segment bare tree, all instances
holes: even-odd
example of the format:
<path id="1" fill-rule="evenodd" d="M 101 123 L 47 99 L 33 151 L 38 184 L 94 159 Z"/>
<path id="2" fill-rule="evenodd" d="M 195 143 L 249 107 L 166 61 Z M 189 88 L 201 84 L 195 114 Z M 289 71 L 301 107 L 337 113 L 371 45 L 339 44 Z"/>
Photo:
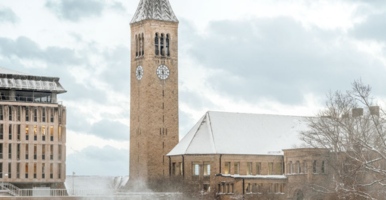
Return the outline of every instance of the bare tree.
<path id="1" fill-rule="evenodd" d="M 303 141 L 309 146 L 315 148 L 325 148 L 330 149 L 330 159 L 328 163 L 329 173 L 333 173 L 333 179 L 328 185 L 316 184 L 312 185 L 313 189 L 321 193 L 330 194 L 331 198 L 342 199 L 384 199 L 386 187 L 386 129 L 385 112 L 375 103 L 371 93 L 371 87 L 362 83 L 361 81 L 356 81 L 352 83 L 352 90 L 345 92 L 336 91 L 338 92 L 328 94 L 328 100 L 326 104 L 326 108 L 318 113 L 317 117 L 309 118 L 308 120 L 309 130 L 301 133 Z"/>
<path id="2" fill-rule="evenodd" d="M 112 190 L 118 190 L 123 188 L 122 184 L 123 185 L 124 185 L 123 181 L 124 181 L 123 177 L 111 177 L 111 178 L 108 183 L 108 188 Z"/>

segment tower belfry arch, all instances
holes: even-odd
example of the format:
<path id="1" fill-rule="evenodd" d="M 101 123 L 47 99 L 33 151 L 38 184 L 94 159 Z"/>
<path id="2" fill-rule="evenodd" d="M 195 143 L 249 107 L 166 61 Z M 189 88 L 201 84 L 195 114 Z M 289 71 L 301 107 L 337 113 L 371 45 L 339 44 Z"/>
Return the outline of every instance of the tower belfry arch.
<path id="1" fill-rule="evenodd" d="M 168 0 L 140 0 L 137 10 L 131 22 L 131 96 L 130 119 L 130 180 L 150 181 L 150 180 L 169 176 L 169 160 L 166 156 L 177 144 L 179 140 L 178 120 L 178 21 Z"/>

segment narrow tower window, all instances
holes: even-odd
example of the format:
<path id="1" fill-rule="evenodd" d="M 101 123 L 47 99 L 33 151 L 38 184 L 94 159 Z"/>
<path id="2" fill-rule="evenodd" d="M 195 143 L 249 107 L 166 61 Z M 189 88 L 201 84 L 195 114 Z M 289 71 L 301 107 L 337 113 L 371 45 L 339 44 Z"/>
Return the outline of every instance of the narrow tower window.
<path id="1" fill-rule="evenodd" d="M 161 52 L 161 56 L 165 56 L 164 41 L 164 34 L 161 34 L 161 43 L 160 41 L 161 45 L 160 43 Z"/>
<path id="2" fill-rule="evenodd" d="M 166 55 L 169 56 L 170 56 L 169 42 L 170 38 L 169 40 L 169 34 L 167 34 L 166 37 Z"/>
<path id="3" fill-rule="evenodd" d="M 156 33 L 155 38 L 155 54 L 158 55 L 159 55 L 159 38 L 158 33 Z"/>
<path id="4" fill-rule="evenodd" d="M 142 32 L 142 44 L 141 42 L 142 48 L 142 56 L 146 55 L 145 54 L 144 49 L 145 40 L 144 39 L 144 35 Z"/>
<path id="5" fill-rule="evenodd" d="M 136 35 L 135 38 L 135 57 L 138 57 L 138 35 Z"/>
<path id="6" fill-rule="evenodd" d="M 143 55 L 141 54 L 142 50 L 142 39 L 140 35 L 138 36 L 139 40 L 139 56 Z"/>

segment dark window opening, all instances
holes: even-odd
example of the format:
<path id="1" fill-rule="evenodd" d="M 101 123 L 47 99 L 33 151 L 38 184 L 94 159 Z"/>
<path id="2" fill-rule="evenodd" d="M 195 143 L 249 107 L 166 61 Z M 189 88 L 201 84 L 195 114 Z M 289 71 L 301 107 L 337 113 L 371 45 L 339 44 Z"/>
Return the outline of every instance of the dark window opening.
<path id="1" fill-rule="evenodd" d="M 21 129 L 21 125 L 17 125 L 17 140 L 20 141 Z"/>
<path id="2" fill-rule="evenodd" d="M 25 109 L 25 121 L 28 122 L 29 120 L 29 109 L 27 106 Z"/>
<path id="3" fill-rule="evenodd" d="M 159 38 L 158 33 L 156 33 L 155 38 L 155 54 L 158 55 L 159 55 Z"/>
<path id="4" fill-rule="evenodd" d="M 25 166 L 25 178 L 28 179 L 28 170 L 29 172 L 28 166 L 29 168 L 28 163 L 26 163 Z"/>
<path id="5" fill-rule="evenodd" d="M 34 122 L 37 122 L 37 108 L 35 108 L 34 111 Z"/>
<path id="6" fill-rule="evenodd" d="M 25 130 L 26 138 L 27 142 L 29 139 L 29 128 L 27 124 L 26 126 Z"/>
<path id="7" fill-rule="evenodd" d="M 26 154 L 25 155 L 25 159 L 28 160 L 29 158 L 28 154 L 29 156 L 29 146 L 30 145 L 26 144 L 26 149 L 25 150 Z"/>
<path id="8" fill-rule="evenodd" d="M 9 152 L 9 157 L 7 158 L 12 159 L 12 144 L 9 144 L 8 148 Z"/>
<path id="9" fill-rule="evenodd" d="M 3 145 L 4 144 L 0 143 L 0 159 L 3 159 Z"/>
<path id="10" fill-rule="evenodd" d="M 21 115 L 20 107 L 17 107 L 17 120 L 20 121 Z"/>
<path id="11" fill-rule="evenodd" d="M 3 140 L 4 130 L 4 125 L 2 124 L 0 124 L 0 140 Z"/>
<path id="12" fill-rule="evenodd" d="M 17 172 L 17 177 L 15 178 L 20 179 L 20 163 L 17 163 L 16 174 Z"/>
<path id="13" fill-rule="evenodd" d="M 9 125 L 9 140 L 12 140 L 12 125 Z"/>
<path id="14" fill-rule="evenodd" d="M 20 144 L 17 144 L 17 159 L 20 160 Z"/>
<path id="15" fill-rule="evenodd" d="M 0 120 L 3 120 L 4 115 L 3 112 L 3 106 L 0 106 Z"/>
<path id="16" fill-rule="evenodd" d="M 142 44 L 141 42 L 142 48 L 142 56 L 146 55 L 145 54 L 144 48 L 145 46 L 144 34 L 142 34 Z"/>
<path id="17" fill-rule="evenodd" d="M 135 36 L 136 46 L 136 57 L 138 57 L 138 35 Z"/>
<path id="18" fill-rule="evenodd" d="M 44 108 L 42 108 L 42 122 L 46 122 L 46 109 Z"/>
<path id="19" fill-rule="evenodd" d="M 42 160 L 45 160 L 46 146 L 47 145 L 42 145 Z"/>
<path id="20" fill-rule="evenodd" d="M 170 56 L 169 42 L 170 40 L 169 38 L 169 34 L 167 34 L 166 39 L 166 55 L 169 56 Z"/>
<path id="21" fill-rule="evenodd" d="M 54 109 L 51 109 L 51 123 L 54 123 Z"/>
<path id="22" fill-rule="evenodd" d="M 164 41 L 164 34 L 161 34 L 160 45 L 161 56 L 165 56 Z"/>
<path id="23" fill-rule="evenodd" d="M 9 106 L 9 121 L 12 121 L 12 108 L 13 107 Z"/>
<path id="24" fill-rule="evenodd" d="M 12 167 L 12 163 L 8 163 L 8 178 L 11 179 L 12 177 L 11 173 Z"/>
<path id="25" fill-rule="evenodd" d="M 37 160 L 37 146 L 35 143 L 34 148 L 34 160 Z"/>
<path id="26" fill-rule="evenodd" d="M 139 56 L 143 55 L 142 54 L 142 39 L 140 34 L 138 38 L 139 40 Z"/>

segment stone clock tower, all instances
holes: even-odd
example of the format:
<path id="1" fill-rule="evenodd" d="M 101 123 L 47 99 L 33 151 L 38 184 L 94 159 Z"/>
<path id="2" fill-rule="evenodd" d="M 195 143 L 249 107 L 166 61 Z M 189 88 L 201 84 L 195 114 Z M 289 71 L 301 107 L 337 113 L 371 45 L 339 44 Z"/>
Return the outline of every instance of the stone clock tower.
<path id="1" fill-rule="evenodd" d="M 131 22 L 131 88 L 130 133 L 130 181 L 147 181 L 169 176 L 169 161 L 166 155 L 176 146 L 179 141 L 178 93 L 178 21 L 172 9 L 168 0 L 140 0 L 138 8 Z"/>

